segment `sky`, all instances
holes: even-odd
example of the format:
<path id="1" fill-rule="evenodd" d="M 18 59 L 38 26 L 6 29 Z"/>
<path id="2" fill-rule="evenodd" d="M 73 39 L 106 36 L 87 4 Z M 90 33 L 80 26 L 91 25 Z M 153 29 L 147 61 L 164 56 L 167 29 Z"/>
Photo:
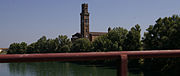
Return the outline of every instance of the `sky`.
<path id="1" fill-rule="evenodd" d="M 25 42 L 29 44 L 37 41 L 40 37 L 45 36 L 48 38 L 55 38 L 59 35 L 67 35 L 70 39 L 72 35 L 76 33 L 76 32 L 80 32 L 80 20 L 81 4 L 84 3 L 88 3 L 88 8 L 90 15 L 90 31 L 95 32 L 107 32 L 108 27 L 114 28 L 115 27 L 121 27 L 125 28 L 129 30 L 129 29 L 137 24 L 141 26 L 142 31 L 141 33 L 143 37 L 143 32 L 145 32 L 149 25 L 153 25 L 158 18 L 168 17 L 173 15 L 174 14 L 180 15 L 180 0 L 0 0 L 0 48 L 8 48 L 11 43 L 16 43 Z"/>

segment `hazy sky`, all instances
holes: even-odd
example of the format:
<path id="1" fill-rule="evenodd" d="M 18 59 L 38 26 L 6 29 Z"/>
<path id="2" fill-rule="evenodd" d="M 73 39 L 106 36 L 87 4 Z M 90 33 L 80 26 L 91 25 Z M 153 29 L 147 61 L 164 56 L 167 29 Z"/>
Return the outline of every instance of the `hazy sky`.
<path id="1" fill-rule="evenodd" d="M 150 25 L 154 24 L 156 20 L 160 17 L 172 16 L 174 14 L 180 14 L 180 0 L 0 0 L 0 48 L 7 48 L 12 43 L 25 41 L 23 42 L 31 43 L 37 41 L 40 37 L 45 36 L 48 38 L 54 38 L 58 36 L 59 35 L 67 35 L 71 39 L 71 35 L 77 32 L 80 32 L 80 20 L 81 4 L 84 3 L 88 3 L 89 7 L 90 19 L 90 31 L 105 32 L 106 32 L 108 27 L 122 27 L 128 29 L 129 29 L 136 24 L 140 25 L 143 32 L 145 32 L 145 29 Z"/>

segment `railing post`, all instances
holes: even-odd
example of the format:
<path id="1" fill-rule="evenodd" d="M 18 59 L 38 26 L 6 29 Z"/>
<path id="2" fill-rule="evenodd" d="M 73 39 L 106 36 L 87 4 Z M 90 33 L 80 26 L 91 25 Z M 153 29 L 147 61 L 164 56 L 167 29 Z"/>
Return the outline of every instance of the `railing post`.
<path id="1" fill-rule="evenodd" d="M 118 61 L 117 75 L 118 76 L 128 76 L 128 59 L 127 54 L 123 54 L 119 57 L 122 57 L 120 59 L 122 60 Z"/>

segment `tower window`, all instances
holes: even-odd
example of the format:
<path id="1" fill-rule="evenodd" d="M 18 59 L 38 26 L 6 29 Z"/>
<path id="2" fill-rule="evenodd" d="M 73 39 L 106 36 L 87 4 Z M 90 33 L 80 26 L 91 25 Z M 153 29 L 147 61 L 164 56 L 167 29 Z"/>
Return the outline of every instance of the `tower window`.
<path id="1" fill-rule="evenodd" d="M 88 19 L 85 19 L 85 23 L 88 23 Z"/>

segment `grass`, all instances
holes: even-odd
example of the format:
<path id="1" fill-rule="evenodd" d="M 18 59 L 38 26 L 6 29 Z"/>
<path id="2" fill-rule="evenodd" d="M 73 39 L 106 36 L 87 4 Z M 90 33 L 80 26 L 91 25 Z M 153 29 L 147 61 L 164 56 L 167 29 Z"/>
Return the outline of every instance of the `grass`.
<path id="1" fill-rule="evenodd" d="M 0 54 L 7 54 L 7 51 L 1 51 Z"/>

